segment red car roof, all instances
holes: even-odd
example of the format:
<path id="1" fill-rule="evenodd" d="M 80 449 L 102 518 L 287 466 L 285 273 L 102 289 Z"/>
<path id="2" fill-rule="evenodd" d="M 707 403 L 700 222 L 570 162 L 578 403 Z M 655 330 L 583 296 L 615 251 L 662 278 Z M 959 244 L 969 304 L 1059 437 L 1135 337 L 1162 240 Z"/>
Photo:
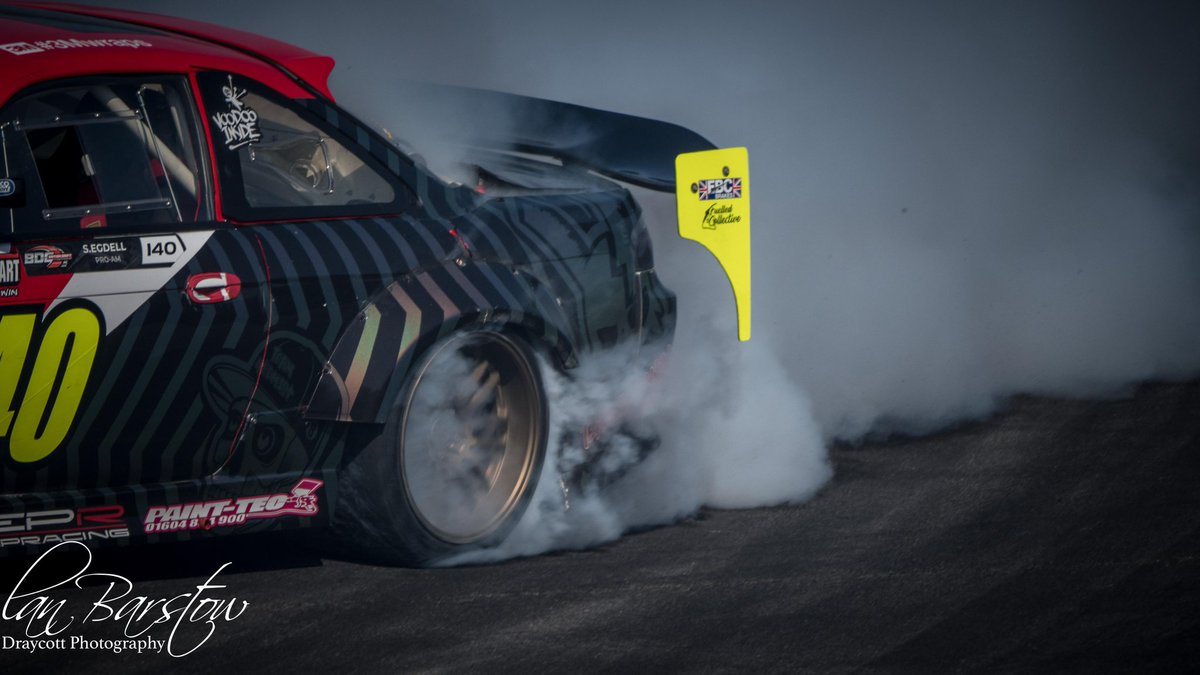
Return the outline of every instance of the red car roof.
<path id="1" fill-rule="evenodd" d="M 287 76 L 295 77 L 330 99 L 326 81 L 334 60 L 281 42 L 208 24 L 142 13 L 81 6 L 40 3 L 0 4 L 0 95 L 0 104 L 25 87 L 46 80 L 107 73 L 141 73 L 186 72 L 193 69 L 225 70 L 250 76 L 292 98 L 311 98 L 311 94 Z"/>

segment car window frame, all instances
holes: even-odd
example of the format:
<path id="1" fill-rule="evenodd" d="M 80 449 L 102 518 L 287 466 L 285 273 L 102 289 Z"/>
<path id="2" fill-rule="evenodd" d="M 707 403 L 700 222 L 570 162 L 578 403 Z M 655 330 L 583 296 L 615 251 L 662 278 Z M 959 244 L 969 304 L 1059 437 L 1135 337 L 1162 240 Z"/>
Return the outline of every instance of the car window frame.
<path id="1" fill-rule="evenodd" d="M 0 106 L 0 130 L 4 135 L 0 156 L 5 176 L 21 178 L 23 182 L 25 204 L 19 208 L 3 208 L 10 213 L 9 218 L 0 218 L 0 239 L 7 241 L 34 241 L 67 237 L 86 237 L 164 232 L 210 230 L 217 224 L 212 162 L 207 137 L 201 127 L 200 110 L 194 84 L 187 73 L 150 71 L 142 73 L 116 73 L 62 78 L 43 81 L 19 91 Z M 80 228 L 57 224 L 53 221 L 38 220 L 47 226 L 33 230 L 18 230 L 17 210 L 24 209 L 37 214 L 49 207 L 38 168 L 33 159 L 23 132 L 12 124 L 12 107 L 29 98 L 56 90 L 102 85 L 170 83 L 182 97 L 188 140 L 192 143 L 197 166 L 197 187 L 204 195 L 198 200 L 202 217 L 182 222 L 147 224 L 115 224 L 95 229 Z M 9 157 L 13 143 L 24 144 L 29 165 L 21 168 L 27 173 L 13 176 L 12 165 L 17 162 Z"/>
<path id="2" fill-rule="evenodd" d="M 196 96 L 204 122 L 204 133 L 209 140 L 217 202 L 221 217 L 232 223 L 248 225 L 319 220 L 344 220 L 394 216 L 410 213 L 421 206 L 417 191 L 393 171 L 372 152 L 336 125 L 316 114 L 301 100 L 290 98 L 251 76 L 240 73 L 215 69 L 206 69 L 193 72 L 193 85 L 197 90 Z M 227 151 L 213 127 L 212 115 L 221 110 L 212 108 L 209 104 L 222 80 L 231 74 L 239 85 L 292 113 L 338 143 L 392 187 L 395 196 L 391 202 L 319 206 L 263 207 L 250 206 L 246 197 L 240 162 L 236 152 Z M 348 114 L 338 106 L 338 114 Z"/>

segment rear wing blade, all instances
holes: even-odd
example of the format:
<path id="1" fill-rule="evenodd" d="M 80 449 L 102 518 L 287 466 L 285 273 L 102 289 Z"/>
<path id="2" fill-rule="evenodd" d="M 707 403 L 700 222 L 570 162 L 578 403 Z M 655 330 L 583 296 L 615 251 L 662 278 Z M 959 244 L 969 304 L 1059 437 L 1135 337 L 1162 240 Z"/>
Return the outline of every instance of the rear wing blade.
<path id="1" fill-rule="evenodd" d="M 737 308 L 739 340 L 750 338 L 751 312 L 750 219 L 748 158 L 746 148 L 719 149 L 704 137 L 679 125 L 571 104 L 493 91 L 408 81 L 396 83 L 411 121 L 419 127 L 421 120 L 433 120 L 446 141 L 506 152 L 521 152 L 555 157 L 566 165 L 580 166 L 604 176 L 652 190 L 676 193 L 680 237 L 698 242 L 714 255 L 730 281 Z"/>
<path id="2" fill-rule="evenodd" d="M 553 157 L 568 165 L 583 166 L 601 175 L 655 191 L 670 192 L 675 189 L 674 160 L 678 153 L 715 149 L 714 145 L 699 134 L 674 124 L 572 104 L 494 91 L 429 83 L 403 81 L 396 85 L 414 125 L 420 127 L 424 119 L 437 121 L 433 132 L 458 136 L 445 141 L 495 150 L 523 152 Z"/>

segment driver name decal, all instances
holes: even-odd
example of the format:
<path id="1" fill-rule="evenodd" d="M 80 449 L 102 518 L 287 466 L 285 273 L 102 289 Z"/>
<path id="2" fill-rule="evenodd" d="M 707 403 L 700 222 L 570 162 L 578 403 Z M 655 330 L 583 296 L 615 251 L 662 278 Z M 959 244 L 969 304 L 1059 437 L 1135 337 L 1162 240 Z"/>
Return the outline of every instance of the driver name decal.
<path id="1" fill-rule="evenodd" d="M 224 137 L 224 144 L 228 150 L 235 150 L 241 147 L 258 142 L 261 138 L 261 133 L 258 126 L 258 114 L 241 100 L 248 92 L 244 89 L 238 89 L 229 75 L 227 86 L 222 86 L 222 92 L 229 107 L 227 111 L 214 114 L 212 119 Z"/>

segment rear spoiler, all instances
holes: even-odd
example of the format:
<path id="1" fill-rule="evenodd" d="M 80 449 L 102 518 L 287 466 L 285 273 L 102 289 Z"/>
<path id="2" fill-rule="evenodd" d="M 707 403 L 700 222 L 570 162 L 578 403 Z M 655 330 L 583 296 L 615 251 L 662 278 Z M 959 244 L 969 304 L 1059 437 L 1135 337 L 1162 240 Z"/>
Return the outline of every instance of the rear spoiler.
<path id="1" fill-rule="evenodd" d="M 679 236 L 700 243 L 717 258 L 731 284 L 737 308 L 739 340 L 750 338 L 751 296 L 749 171 L 746 148 L 720 149 L 699 134 L 675 124 L 572 104 L 486 90 L 404 81 L 397 86 L 413 123 L 434 120 L 446 141 L 506 152 L 521 152 L 553 157 L 567 165 L 579 166 L 614 179 L 648 189 L 676 193 Z"/>
<path id="2" fill-rule="evenodd" d="M 410 105 L 425 120 L 438 120 L 443 134 L 457 136 L 446 140 L 494 150 L 523 152 L 554 157 L 565 164 L 583 166 L 601 175 L 652 190 L 670 192 L 675 189 L 675 158 L 679 153 L 712 150 L 717 146 L 695 132 L 674 124 L 572 104 L 494 91 L 421 82 L 400 82 L 397 87 L 407 109 Z"/>

